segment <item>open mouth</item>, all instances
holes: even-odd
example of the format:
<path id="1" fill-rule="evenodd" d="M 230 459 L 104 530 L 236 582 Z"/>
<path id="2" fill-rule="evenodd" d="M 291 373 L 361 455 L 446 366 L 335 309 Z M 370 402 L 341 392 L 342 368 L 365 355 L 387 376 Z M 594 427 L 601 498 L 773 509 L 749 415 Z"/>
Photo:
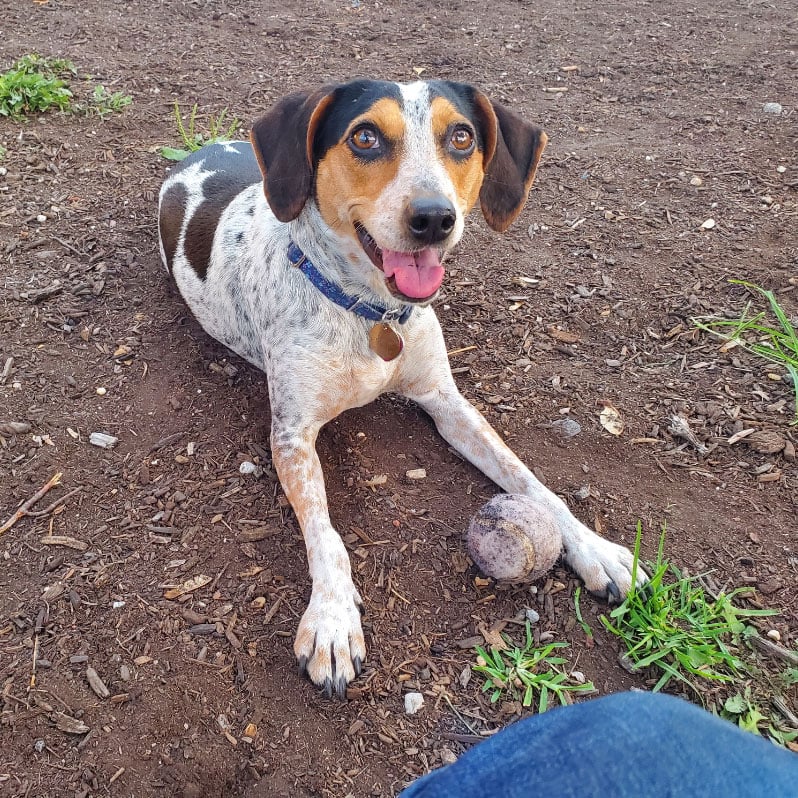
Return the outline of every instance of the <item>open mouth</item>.
<path id="1" fill-rule="evenodd" d="M 410 252 L 401 252 L 380 248 L 374 239 L 360 222 L 355 222 L 354 227 L 362 247 L 374 265 L 385 274 L 387 284 L 392 293 L 413 301 L 421 301 L 429 299 L 439 290 L 445 271 L 441 263 L 441 252 L 433 247 Z"/>

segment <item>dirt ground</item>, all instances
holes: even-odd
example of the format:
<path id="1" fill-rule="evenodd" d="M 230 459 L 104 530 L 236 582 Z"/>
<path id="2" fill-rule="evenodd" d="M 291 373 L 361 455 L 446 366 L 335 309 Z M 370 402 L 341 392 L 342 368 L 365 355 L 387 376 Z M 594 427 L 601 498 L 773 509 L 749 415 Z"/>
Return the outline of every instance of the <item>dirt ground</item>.
<path id="1" fill-rule="evenodd" d="M 157 147 L 178 144 L 171 106 L 199 104 L 200 119 L 227 107 L 246 124 L 288 90 L 361 75 L 409 81 L 420 75 L 472 82 L 542 126 L 551 139 L 526 211 L 507 235 L 497 236 L 474 213 L 437 305 L 459 384 L 524 459 L 588 522 L 616 541 L 630 544 L 640 518 L 648 557 L 665 522 L 669 558 L 692 570 L 707 569 L 718 587 L 751 587 L 751 601 L 783 613 L 770 624 L 793 649 L 798 635 L 798 474 L 792 388 L 778 369 L 696 333 L 693 316 L 740 312 L 748 296 L 728 278 L 747 278 L 775 290 L 790 315 L 798 315 L 798 23 L 788 3 L 631 2 L 566 4 L 317 0 L 308 3 L 13 0 L 2 13 L 1 67 L 28 52 L 68 57 L 96 83 L 134 95 L 132 106 L 107 118 L 49 114 L 22 123 L 0 120 L 0 252 L 0 421 L 30 424 L 26 432 L 0 434 L 0 523 L 59 471 L 63 479 L 33 509 L 39 511 L 74 490 L 56 509 L 21 520 L 0 538 L 0 796 L 391 796 L 418 775 L 451 760 L 480 734 L 518 716 L 514 704 L 490 706 L 470 668 L 483 632 L 503 628 L 515 634 L 526 607 L 540 612 L 535 635 L 569 642 L 568 661 L 605 693 L 647 684 L 618 665 L 618 646 L 597 621 L 605 606 L 584 596 L 580 604 L 596 638 L 591 648 L 574 616 L 575 577 L 560 567 L 531 588 L 477 583 L 462 540 L 468 518 L 497 489 L 447 449 L 418 409 L 391 397 L 342 416 L 324 431 L 319 444 L 334 521 L 345 538 L 366 608 L 367 667 L 344 703 L 326 700 L 297 674 L 291 640 L 311 589 L 300 534 L 270 466 L 267 393 L 263 376 L 203 335 L 170 285 L 157 256 L 156 194 L 168 167 Z M 179 600 L 166 600 L 163 589 L 202 573 L 211 583 Z M 779 452 L 728 439 L 746 429 L 771 432 Z M 615 438 L 598 424 L 606 401 L 620 410 L 626 430 Z M 404 715 L 403 693 L 423 691 L 426 704 L 416 716 Z M 88 444 L 93 431 L 120 438 L 111 451 Z M 86 670 L 93 667 L 111 695 L 105 699 L 90 689 Z M 690 424 L 692 442 L 670 432 L 677 413 Z M 577 420 L 581 433 L 566 440 L 555 420 Z M 74 538 L 68 547 L 41 541 L 47 534 Z M 238 474 L 244 459 L 261 466 L 253 476 Z M 424 481 L 406 479 L 412 468 L 427 469 Z M 766 101 L 783 105 L 781 114 L 763 112 Z"/>

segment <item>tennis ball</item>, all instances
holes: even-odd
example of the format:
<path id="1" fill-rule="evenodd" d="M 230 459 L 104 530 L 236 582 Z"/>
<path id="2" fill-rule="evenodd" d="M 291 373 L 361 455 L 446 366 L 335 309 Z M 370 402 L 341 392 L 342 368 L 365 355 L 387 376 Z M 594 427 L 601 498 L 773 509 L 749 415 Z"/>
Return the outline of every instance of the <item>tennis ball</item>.
<path id="1" fill-rule="evenodd" d="M 512 494 L 499 494 L 483 505 L 471 520 L 467 534 L 467 545 L 469 553 L 481 572 L 500 581 L 534 581 L 549 571 L 561 553 L 562 537 L 555 518 L 549 509 L 528 496 Z"/>

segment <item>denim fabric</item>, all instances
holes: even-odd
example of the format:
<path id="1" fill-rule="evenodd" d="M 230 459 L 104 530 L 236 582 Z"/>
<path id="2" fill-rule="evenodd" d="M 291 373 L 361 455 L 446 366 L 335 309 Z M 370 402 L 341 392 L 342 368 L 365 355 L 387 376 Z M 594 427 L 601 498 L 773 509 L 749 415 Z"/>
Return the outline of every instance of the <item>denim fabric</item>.
<path id="1" fill-rule="evenodd" d="M 798 798 L 798 756 L 720 719 L 683 700 L 659 694 L 633 692 L 617 694 L 536 715 L 516 723 L 466 752 L 456 763 L 433 772 L 416 781 L 399 795 L 405 798 L 638 798 Z"/>

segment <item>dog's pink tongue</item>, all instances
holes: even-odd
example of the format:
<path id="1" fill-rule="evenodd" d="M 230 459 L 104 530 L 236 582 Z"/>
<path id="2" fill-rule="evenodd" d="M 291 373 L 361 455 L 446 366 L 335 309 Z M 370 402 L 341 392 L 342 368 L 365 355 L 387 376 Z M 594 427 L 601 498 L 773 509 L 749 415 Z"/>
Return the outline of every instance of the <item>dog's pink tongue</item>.
<path id="1" fill-rule="evenodd" d="M 383 249 L 382 254 L 383 270 L 387 277 L 394 277 L 398 290 L 407 296 L 420 299 L 430 297 L 440 288 L 445 272 L 437 252 L 433 247 L 417 252 L 400 252 Z"/>

